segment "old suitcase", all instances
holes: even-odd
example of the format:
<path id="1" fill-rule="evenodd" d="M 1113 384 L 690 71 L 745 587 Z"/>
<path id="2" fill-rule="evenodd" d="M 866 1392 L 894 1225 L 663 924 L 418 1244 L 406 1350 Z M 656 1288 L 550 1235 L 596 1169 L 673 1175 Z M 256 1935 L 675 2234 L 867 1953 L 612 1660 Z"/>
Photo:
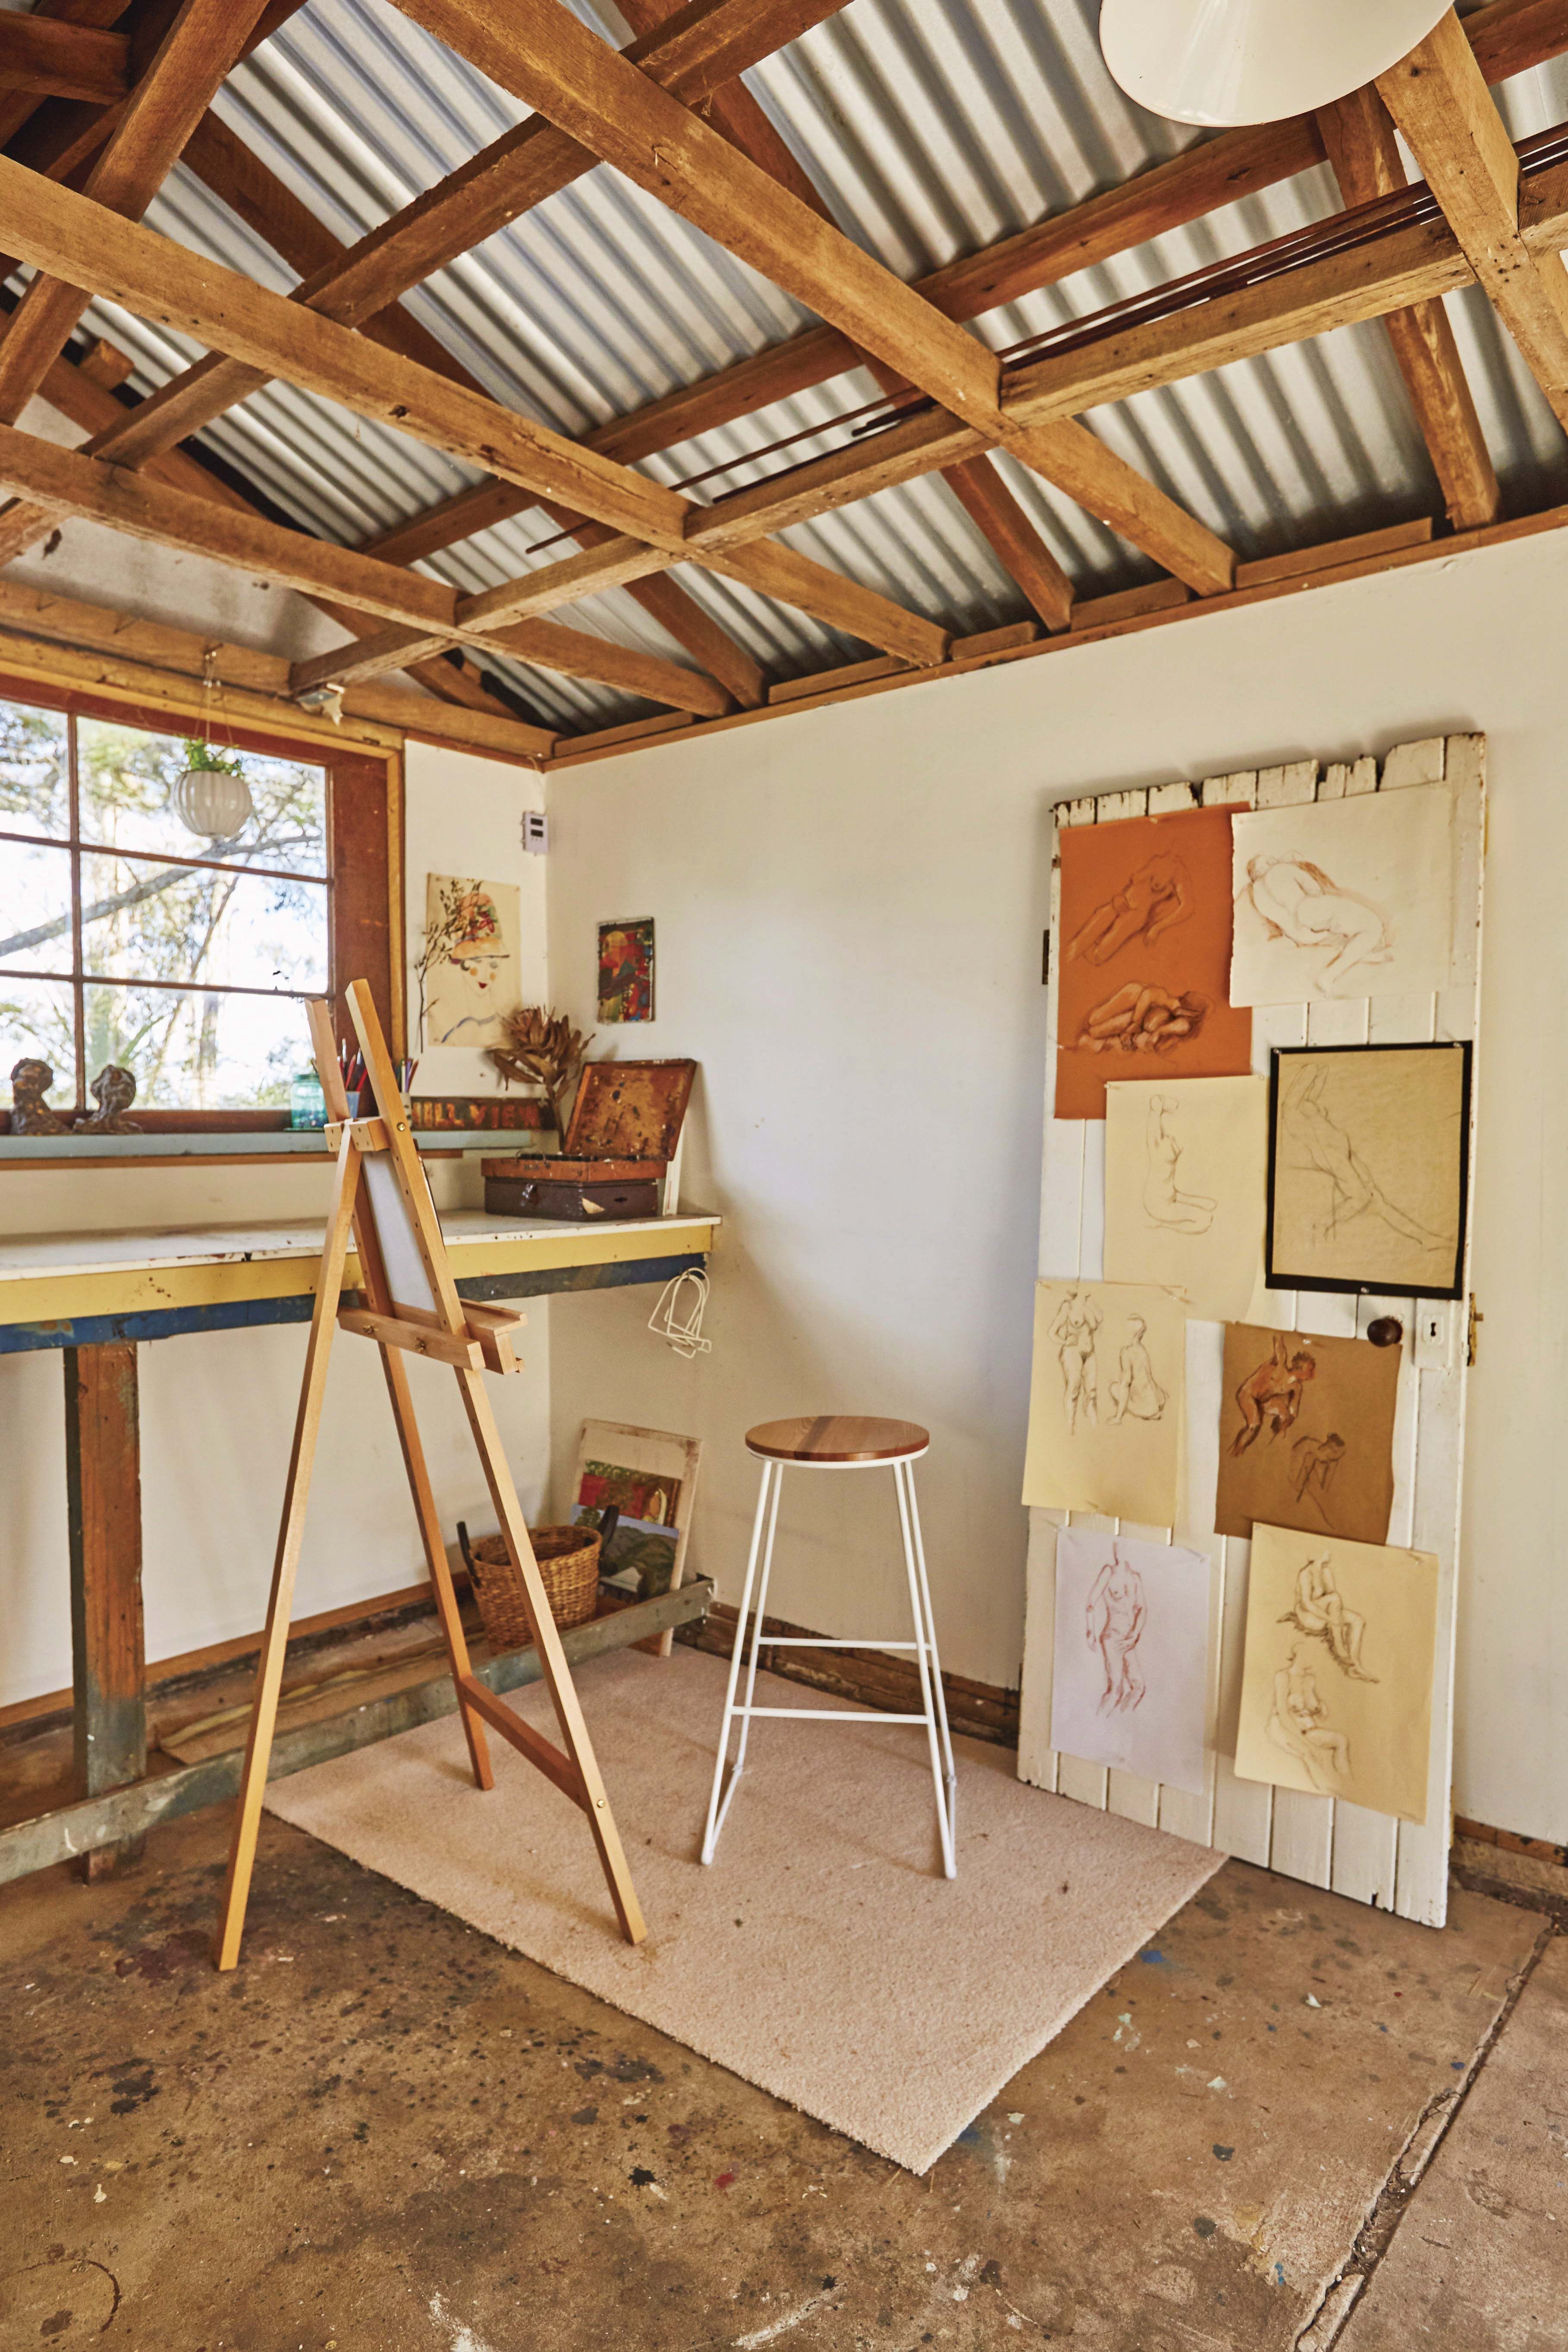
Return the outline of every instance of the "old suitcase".
<path id="1" fill-rule="evenodd" d="M 491 1213 L 577 1222 L 658 1217 L 660 1210 L 660 1190 L 667 1163 L 658 1160 L 567 1159 L 532 1155 L 522 1158 L 482 1160 L 486 1210 Z"/>
<path id="2" fill-rule="evenodd" d="M 692 1060 L 589 1063 L 583 1075 L 560 1158 L 537 1156 L 482 1160 L 486 1208 L 490 1213 L 582 1222 L 656 1217 L 661 1213 L 664 1178 L 675 1154 L 697 1067 Z"/>

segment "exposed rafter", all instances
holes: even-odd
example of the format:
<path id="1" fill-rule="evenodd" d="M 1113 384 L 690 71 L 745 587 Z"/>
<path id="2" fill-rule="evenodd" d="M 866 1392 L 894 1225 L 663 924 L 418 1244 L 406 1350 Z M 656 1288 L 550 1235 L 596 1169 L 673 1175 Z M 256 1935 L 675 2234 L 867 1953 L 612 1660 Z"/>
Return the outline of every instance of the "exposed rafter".
<path id="1" fill-rule="evenodd" d="M 1378 86 L 1473 270 L 1561 423 L 1568 427 L 1568 275 L 1557 255 L 1532 255 L 1521 234 L 1519 158 L 1458 21 L 1450 8 L 1429 37 L 1380 79 Z"/>
<path id="2" fill-rule="evenodd" d="M 868 254 L 637 65 L 590 33 L 560 0 L 507 0 L 507 5 L 469 5 L 469 0 L 399 0 L 407 14 L 563 130 L 813 310 L 851 343 L 937 401 L 946 411 L 1053 481 L 1166 564 L 1170 547 L 1184 551 L 1189 569 L 1177 574 L 1205 593 L 1230 583 L 1235 562 L 1220 540 L 1090 436 L 1015 435 L 999 404 L 999 366 L 994 353 Z M 1061 477 L 1054 468 L 1058 442 L 1066 460 Z M 1140 536 L 1148 524 L 1154 544 Z"/>
<path id="3" fill-rule="evenodd" d="M 1326 160 L 1317 119 L 1304 114 L 1277 123 L 1247 127 L 1199 142 L 1172 159 L 916 281 L 917 290 L 953 320 L 970 320 L 1192 223 L 1212 211 L 1285 182 Z M 857 349 L 834 328 L 819 324 L 584 436 L 585 446 L 633 462 L 734 422 L 773 403 L 816 387 L 856 365 Z M 1568 50 L 1568 0 L 1497 0 L 1462 21 L 1483 78 L 1494 83 L 1531 69 Z M 516 494 L 503 482 L 492 481 L 457 495 L 369 544 L 396 560 L 416 560 L 517 512 Z"/>
<path id="4" fill-rule="evenodd" d="M 134 87 L 86 180 L 85 195 L 113 211 L 138 219 L 172 167 L 208 101 L 241 55 L 264 0 L 186 0 Z M 0 345 L 0 419 L 13 424 L 58 354 L 87 303 L 77 286 L 40 273 L 32 279 L 8 320 Z"/>
<path id="5" fill-rule="evenodd" d="M 1415 415 L 1441 487 L 1448 517 L 1457 529 L 1484 525 L 1495 520 L 1501 503 L 1498 482 L 1448 318 L 1440 301 L 1432 300 L 1387 315 L 1384 324 Z M 1374 88 L 1365 87 L 1319 112 L 1318 121 L 1344 205 L 1370 203 L 1405 185 L 1405 177 L 1388 110 Z"/>

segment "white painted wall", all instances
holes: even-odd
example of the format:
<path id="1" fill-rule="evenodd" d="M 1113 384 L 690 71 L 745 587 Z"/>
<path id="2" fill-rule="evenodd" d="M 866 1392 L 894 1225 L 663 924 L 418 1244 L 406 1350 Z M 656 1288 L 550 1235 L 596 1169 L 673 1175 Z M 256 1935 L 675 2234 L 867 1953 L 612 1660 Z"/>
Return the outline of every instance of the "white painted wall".
<path id="1" fill-rule="evenodd" d="M 147 1654 L 155 1661 L 255 1630 L 263 1618 L 306 1339 L 304 1325 L 185 1338 L 142 1347 L 140 1355 Z M 46 1351 L 0 1359 L 0 1706 L 70 1683 L 61 1355 Z M 295 1611 L 305 1616 L 416 1583 L 425 1571 L 375 1350 L 346 1340 L 336 1346 Z M 545 989 L 544 874 L 519 845 L 523 807 L 540 805 L 541 781 L 529 771 L 414 744 L 405 755 L 405 925 L 411 940 L 423 922 L 426 870 L 472 872 L 521 886 L 521 985 L 532 995 Z M 325 1214 L 330 1179 L 324 1167 L 0 1171 L 0 1218 L 13 1234 L 300 1219 Z M 410 1364 L 439 1511 L 449 1532 L 459 1517 L 486 1530 L 494 1520 L 452 1383 L 433 1366 Z M 541 1515 L 549 1454 L 549 1301 L 530 1302 L 522 1376 L 495 1384 L 495 1404 L 527 1511 Z M 418 1086 L 493 1094 L 500 1085 L 476 1054 L 446 1052 Z M 439 1205 L 479 1204 L 478 1162 L 432 1162 L 433 1187 Z M 170 617 L 187 625 L 194 616 L 177 603 Z"/>
<path id="2" fill-rule="evenodd" d="M 755 1489 L 741 1435 L 753 1420 L 810 1408 L 910 1414 L 933 1432 L 921 1484 L 938 1619 L 949 1667 L 998 1684 L 1018 1679 L 1026 1517 L 1019 1505 L 1039 1181 L 1048 809 L 1060 797 L 1315 755 L 1333 759 L 1438 732 L 1486 731 L 1491 790 L 1474 1282 L 1486 1318 L 1470 1408 L 1455 1800 L 1462 1812 L 1532 1835 L 1568 1840 L 1568 1584 L 1558 1561 L 1568 1493 L 1568 925 L 1561 912 L 1568 849 L 1568 666 L 1562 650 L 1568 541 L 1557 535 L 560 774 L 550 784 L 552 994 L 581 1018 L 593 1013 L 594 925 L 607 915 L 651 912 L 658 921 L 658 1024 L 612 1034 L 622 1053 L 693 1054 L 702 1063 L 683 1192 L 729 1219 L 714 1269 L 710 1358 L 682 1365 L 643 1330 L 649 1302 L 640 1291 L 581 1297 L 556 1319 L 551 1356 L 556 1461 L 588 1412 L 699 1433 L 708 1442 L 691 1562 L 736 1597 Z M 788 1481 L 773 1611 L 836 1634 L 900 1633 L 889 1480 Z"/>

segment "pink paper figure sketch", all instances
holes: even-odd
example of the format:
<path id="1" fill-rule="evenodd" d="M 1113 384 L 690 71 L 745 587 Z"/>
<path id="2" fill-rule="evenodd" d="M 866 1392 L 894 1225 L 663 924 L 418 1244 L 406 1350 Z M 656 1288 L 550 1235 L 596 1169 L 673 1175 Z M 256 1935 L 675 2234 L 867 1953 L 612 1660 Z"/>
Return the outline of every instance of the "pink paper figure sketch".
<path id="1" fill-rule="evenodd" d="M 1248 1450 L 1266 1426 L 1274 1439 L 1292 1427 L 1300 1412 L 1302 1386 L 1316 1376 L 1316 1360 L 1306 1347 L 1291 1351 L 1286 1334 L 1273 1334 L 1271 1359 L 1250 1374 L 1237 1388 L 1235 1400 L 1243 1418 L 1230 1445 L 1231 1456 L 1237 1457 Z"/>
<path id="2" fill-rule="evenodd" d="M 1148 1617 L 1142 1577 L 1125 1556 L 1121 1543 L 1114 1543 L 1111 1559 L 1100 1567 L 1085 1604 L 1086 1642 L 1090 1649 L 1099 1651 L 1104 1669 L 1104 1685 L 1097 1704 L 1100 1716 L 1135 1711 L 1147 1688 L 1135 1654 Z"/>
<path id="3" fill-rule="evenodd" d="M 1361 1663 L 1365 1629 L 1365 1618 L 1346 1607 L 1335 1583 L 1331 1558 L 1327 1554 L 1306 1560 L 1298 1573 L 1292 1608 L 1279 1622 L 1294 1625 L 1299 1631 L 1324 1640 L 1334 1660 L 1350 1678 L 1375 1683 L 1379 1678 L 1366 1672 Z"/>
<path id="4" fill-rule="evenodd" d="M 1299 1641 L 1291 1646 L 1289 1661 L 1274 1676 L 1272 1702 L 1266 1727 L 1269 1741 L 1304 1766 L 1314 1790 L 1328 1795 L 1338 1795 L 1352 1769 L 1348 1738 L 1327 1725 L 1328 1709 L 1318 1689 L 1307 1644 Z"/>
<path id="5" fill-rule="evenodd" d="M 1351 1135 L 1333 1119 L 1321 1100 L 1331 1072 L 1321 1065 L 1290 1074 L 1280 1110 L 1280 1143 L 1291 1169 L 1325 1177 L 1328 1183 L 1327 1204 L 1318 1223 L 1319 1238 L 1328 1240 L 1352 1219 L 1364 1216 L 1377 1219 L 1401 1236 L 1425 1249 L 1450 1251 L 1454 1238 L 1428 1229 L 1390 1199 L 1381 1188 Z"/>
<path id="6" fill-rule="evenodd" d="M 1089 1426 L 1098 1427 L 1098 1398 L 1095 1340 L 1103 1318 L 1100 1307 L 1084 1293 L 1073 1291 L 1062 1299 L 1049 1334 L 1058 1344 L 1058 1360 L 1064 1381 L 1064 1409 L 1069 1433 L 1075 1433 L 1080 1407 Z"/>
<path id="7" fill-rule="evenodd" d="M 1208 999 L 1192 991 L 1176 994 L 1156 984 L 1130 981 L 1100 1004 L 1091 1009 L 1075 1043 L 1079 1049 L 1094 1052 L 1168 1052 L 1184 1038 L 1198 1035 L 1209 1008 Z"/>
<path id="8" fill-rule="evenodd" d="M 1148 1167 L 1142 1194 L 1144 1212 L 1152 1223 L 1166 1230 L 1199 1235 L 1209 1232 L 1216 1207 L 1215 1199 L 1180 1189 L 1177 1171 L 1183 1148 L 1171 1124 L 1180 1107 L 1176 1097 L 1156 1094 L 1150 1097 L 1146 1139 Z"/>
<path id="9" fill-rule="evenodd" d="M 1387 922 L 1381 908 L 1355 892 L 1341 888 L 1320 868 L 1307 860 L 1282 856 L 1256 856 L 1247 862 L 1248 879 L 1237 900 L 1249 900 L 1271 939 L 1286 938 L 1305 950 L 1321 951 L 1315 965 L 1314 984 L 1339 993 L 1339 982 L 1365 968 L 1392 961 Z"/>
<path id="10" fill-rule="evenodd" d="M 1169 1396 L 1157 1381 L 1144 1338 L 1147 1326 L 1143 1318 L 1136 1316 L 1128 1318 L 1128 1337 L 1119 1353 L 1117 1376 L 1109 1386 L 1112 1404 L 1111 1425 L 1119 1424 L 1127 1417 L 1152 1422 L 1161 1418 Z"/>
<path id="11" fill-rule="evenodd" d="M 1163 933 L 1188 919 L 1193 910 L 1193 886 L 1189 871 L 1179 858 L 1162 854 L 1148 860 L 1107 901 L 1095 908 L 1067 945 L 1068 961 L 1080 957 L 1097 966 L 1109 961 L 1135 939 L 1151 947 Z"/>

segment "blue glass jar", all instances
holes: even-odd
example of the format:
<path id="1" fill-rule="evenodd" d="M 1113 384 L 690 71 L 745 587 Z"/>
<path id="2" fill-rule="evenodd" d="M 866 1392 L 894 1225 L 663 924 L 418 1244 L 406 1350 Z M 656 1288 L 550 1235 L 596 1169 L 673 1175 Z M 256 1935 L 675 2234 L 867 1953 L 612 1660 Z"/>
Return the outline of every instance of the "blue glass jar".
<path id="1" fill-rule="evenodd" d="M 327 1124 L 326 1106 L 321 1082 L 313 1069 L 298 1073 L 292 1080 L 290 1089 L 290 1127 L 296 1130 L 321 1129 Z"/>

